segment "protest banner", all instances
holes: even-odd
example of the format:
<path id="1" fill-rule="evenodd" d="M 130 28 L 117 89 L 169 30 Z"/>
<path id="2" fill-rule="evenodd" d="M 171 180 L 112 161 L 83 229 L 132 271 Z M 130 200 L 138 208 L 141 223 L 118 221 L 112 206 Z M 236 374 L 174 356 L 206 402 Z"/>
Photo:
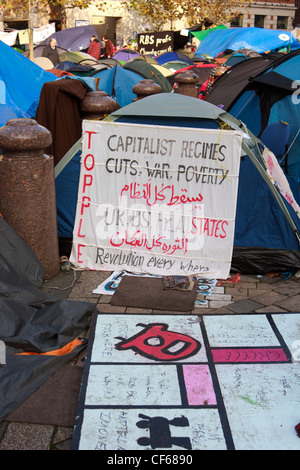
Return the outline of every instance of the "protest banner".
<path id="1" fill-rule="evenodd" d="M 161 32 L 142 33 L 137 35 L 138 52 L 141 54 L 151 54 L 160 55 L 164 53 L 173 51 L 174 34 L 173 31 L 165 31 Z"/>
<path id="2" fill-rule="evenodd" d="M 241 132 L 219 129 L 199 129 L 131 124 L 103 121 L 83 121 L 83 142 L 80 177 L 72 249 L 70 260 L 75 266 L 97 270 L 121 270 L 158 275 L 198 275 L 204 278 L 227 279 L 230 269 L 233 245 L 240 156 L 242 136 Z"/>

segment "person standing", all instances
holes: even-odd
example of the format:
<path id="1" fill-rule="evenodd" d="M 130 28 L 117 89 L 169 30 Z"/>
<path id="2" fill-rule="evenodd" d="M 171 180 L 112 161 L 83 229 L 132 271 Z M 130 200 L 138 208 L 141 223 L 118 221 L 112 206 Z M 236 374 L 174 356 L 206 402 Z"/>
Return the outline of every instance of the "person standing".
<path id="1" fill-rule="evenodd" d="M 101 40 L 102 40 L 105 46 L 105 51 L 104 58 L 111 58 L 113 54 L 114 48 L 112 41 L 107 38 L 106 36 L 102 36 Z"/>
<path id="2" fill-rule="evenodd" d="M 42 57 L 46 57 L 52 62 L 54 67 L 60 63 L 59 55 L 58 52 L 57 47 L 57 43 L 55 38 L 51 38 L 50 41 L 50 43 L 46 46 L 44 48 L 42 55 Z"/>
<path id="3" fill-rule="evenodd" d="M 101 55 L 101 45 L 98 39 L 94 34 L 91 38 L 90 44 L 88 49 L 87 53 L 93 57 L 98 61 Z"/>

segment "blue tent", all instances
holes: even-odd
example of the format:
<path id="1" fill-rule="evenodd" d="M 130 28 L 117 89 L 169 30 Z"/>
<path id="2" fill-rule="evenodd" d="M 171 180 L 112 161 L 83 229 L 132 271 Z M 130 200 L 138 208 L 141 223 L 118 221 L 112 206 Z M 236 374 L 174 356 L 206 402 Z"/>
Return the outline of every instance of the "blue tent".
<path id="1" fill-rule="evenodd" d="M 268 51 L 274 51 L 285 48 L 291 50 L 300 48 L 300 44 L 291 32 L 259 28 L 251 27 L 253 28 L 238 28 L 222 29 L 213 31 L 202 40 L 195 52 L 195 56 L 201 56 L 201 54 L 207 54 L 214 57 L 227 50 L 236 51 L 240 49 L 251 49 L 259 53 L 264 53 Z"/>
<path id="2" fill-rule="evenodd" d="M 133 101 L 137 96 L 132 90 L 133 86 L 141 81 L 143 77 L 133 71 L 125 69 L 121 65 L 116 65 L 112 68 L 107 70 L 102 70 L 97 73 L 93 74 L 94 78 L 100 77 L 99 89 L 103 90 L 110 96 L 114 98 L 120 106 L 125 106 Z"/>
<path id="3" fill-rule="evenodd" d="M 47 72 L 30 60 L 1 41 L 0 42 L 0 54 L 1 58 L 0 67 L 0 126 L 5 125 L 7 121 L 13 118 L 33 118 L 39 101 L 40 92 L 44 83 L 58 79 L 52 73 Z"/>
<path id="4" fill-rule="evenodd" d="M 246 86 L 227 108 L 230 113 L 239 119 L 243 121 L 254 134 L 259 137 L 267 126 L 272 123 L 283 121 L 288 122 L 290 129 L 290 133 L 287 156 L 285 163 L 285 168 L 286 174 L 292 178 L 299 186 L 300 180 L 300 109 L 298 87 L 296 82 L 299 78 L 300 62 L 300 49 L 286 55 L 266 67 L 263 71 L 252 77 Z"/>
<path id="5" fill-rule="evenodd" d="M 241 159 L 234 245 L 232 263 L 232 269 L 247 273 L 264 273 L 268 271 L 288 271 L 300 268 L 300 254 L 299 250 L 300 236 L 300 220 L 294 211 L 280 195 L 275 188 L 267 174 L 263 165 L 260 150 L 263 146 L 254 135 L 244 127 L 243 123 L 218 107 L 202 100 L 185 96 L 180 94 L 162 93 L 136 101 L 116 111 L 109 116 L 110 120 L 140 124 L 178 126 L 197 128 L 210 128 L 219 129 L 224 123 L 234 129 L 246 131 L 243 140 L 243 155 Z M 58 210 L 60 217 L 58 225 L 65 229 L 63 237 L 72 239 L 78 188 L 81 145 L 79 141 L 56 167 L 56 187 L 57 193 L 62 195 L 59 199 Z"/>
<path id="6" fill-rule="evenodd" d="M 170 51 L 171 52 L 166 52 L 160 55 L 155 57 L 156 62 L 160 65 L 164 65 L 167 62 L 179 60 L 181 60 L 185 62 L 190 65 L 192 65 L 193 61 L 185 54 L 180 52 L 176 52 Z"/>

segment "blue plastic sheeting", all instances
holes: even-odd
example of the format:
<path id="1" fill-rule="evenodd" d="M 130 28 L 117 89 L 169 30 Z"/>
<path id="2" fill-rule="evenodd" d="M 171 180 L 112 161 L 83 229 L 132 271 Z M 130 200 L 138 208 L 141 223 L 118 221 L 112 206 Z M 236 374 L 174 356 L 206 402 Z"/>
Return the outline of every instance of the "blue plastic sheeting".
<path id="1" fill-rule="evenodd" d="M 133 86 L 140 82 L 143 78 L 142 76 L 132 71 L 124 69 L 120 66 L 117 65 L 110 69 L 101 71 L 93 76 L 94 78 L 99 77 L 100 79 L 99 85 L 99 89 L 106 92 L 110 96 L 114 98 L 121 107 L 125 106 L 131 103 L 137 96 L 132 90 Z"/>
<path id="2" fill-rule="evenodd" d="M 31 117 L 28 113 L 24 112 L 18 108 L 13 106 L 13 105 L 9 106 L 8 104 L 0 104 L 0 126 L 6 125 L 5 124 L 5 123 L 12 119 L 21 118 L 29 118 Z"/>
<path id="3" fill-rule="evenodd" d="M 273 51 L 284 48 L 290 48 L 291 50 L 300 48 L 300 44 L 296 39 L 291 32 L 257 28 L 236 28 L 217 30 L 213 31 L 202 40 L 195 53 L 195 56 L 201 56 L 201 54 L 207 54 L 215 57 L 222 52 L 228 50 L 251 49 L 259 53 L 263 53 L 269 51 Z"/>
<path id="4" fill-rule="evenodd" d="M 49 36 L 47 39 L 39 44 L 44 45 L 49 44 L 51 38 L 55 38 L 57 42 L 57 46 L 68 50 L 69 51 L 79 51 L 87 49 L 89 47 L 91 36 L 94 35 L 98 38 L 100 43 L 101 43 L 100 39 L 93 25 L 86 25 L 88 26 L 83 26 L 68 28 L 64 30 L 58 31 Z"/>
<path id="5" fill-rule="evenodd" d="M 5 125 L 8 120 L 17 117 L 34 117 L 39 100 L 41 90 L 44 83 L 58 79 L 54 74 L 47 72 L 14 49 L 0 41 L 0 55 L 1 59 L 0 66 L 0 86 L 1 90 L 0 95 L 0 126 Z"/>

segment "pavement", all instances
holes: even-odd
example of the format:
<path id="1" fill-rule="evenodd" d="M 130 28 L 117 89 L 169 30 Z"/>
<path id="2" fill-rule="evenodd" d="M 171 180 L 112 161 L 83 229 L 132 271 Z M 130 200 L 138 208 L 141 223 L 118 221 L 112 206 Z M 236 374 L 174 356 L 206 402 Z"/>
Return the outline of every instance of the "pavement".
<path id="1" fill-rule="evenodd" d="M 83 372 L 85 349 L 62 370 L 57 372 L 57 380 L 51 378 L 23 404 L 13 413 L 0 423 L 0 450 L 70 450 L 71 446 L 82 372 Z M 204 314 L 225 314 L 295 312 L 300 312 L 300 279 L 299 272 L 286 279 L 281 275 L 252 275 L 242 274 L 236 277 L 236 273 L 232 273 L 232 282 L 219 282 L 211 295 L 207 299 L 207 305 L 195 308 L 191 311 L 181 313 L 198 316 Z M 110 304 L 111 296 L 94 294 L 93 291 L 112 273 L 99 271 L 71 271 L 67 273 L 62 271 L 55 277 L 43 283 L 42 290 L 50 295 L 54 293 L 59 298 L 74 301 L 86 301 L 95 303 L 96 309 L 105 314 L 123 313 L 150 314 L 154 315 L 175 313 L 169 311 L 159 310 L 155 311 L 128 307 L 115 307 Z M 54 399 L 47 401 L 47 389 L 55 388 Z M 88 341 L 88 329 L 83 334 Z M 41 407 L 45 409 L 45 413 L 41 413 Z"/>

